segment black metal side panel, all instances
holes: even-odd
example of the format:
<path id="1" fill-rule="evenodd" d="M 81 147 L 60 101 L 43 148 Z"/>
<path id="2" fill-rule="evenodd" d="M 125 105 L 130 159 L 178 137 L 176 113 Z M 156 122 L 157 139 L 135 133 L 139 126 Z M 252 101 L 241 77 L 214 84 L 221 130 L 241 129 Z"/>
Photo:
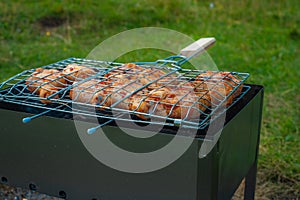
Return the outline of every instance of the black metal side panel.
<path id="1" fill-rule="evenodd" d="M 218 150 L 219 158 L 219 186 L 218 199 L 231 199 L 235 191 L 241 182 L 241 181 L 247 174 L 250 169 L 256 162 L 257 150 L 259 144 L 258 140 L 260 131 L 260 127 L 262 111 L 262 106 L 263 90 L 261 89 L 259 93 L 254 97 L 252 101 L 239 112 L 225 127 L 219 140 Z"/>
<path id="2" fill-rule="evenodd" d="M 37 186 L 37 191 L 58 197 L 61 190 L 66 193 L 67 199 L 76 200 L 86 200 L 90 199 L 107 200 L 154 200 L 195 200 L 197 193 L 197 175 L 198 141 L 195 141 L 185 154 L 178 160 L 169 166 L 158 171 L 145 174 L 133 174 L 120 172 L 112 169 L 102 164 L 88 153 L 78 136 L 72 120 L 60 119 L 48 117 L 42 117 L 34 120 L 27 124 L 22 124 L 22 118 L 29 115 L 25 113 L 0 109 L 0 177 L 7 177 L 9 185 L 25 188 L 27 188 L 31 182 Z M 141 144 L 155 147 L 170 139 L 171 135 L 162 134 L 149 144 Z M 107 127 L 110 135 L 120 131 L 114 127 Z M 125 137 L 124 142 L 130 143 Z M 91 127 L 88 123 L 86 127 Z"/>
<path id="3" fill-rule="evenodd" d="M 222 200 L 227 200 L 231 199 L 242 180 L 256 161 L 256 156 L 258 144 L 258 140 L 262 107 L 262 99 L 263 91 L 261 86 L 255 86 L 256 91 L 252 91 L 255 95 L 249 103 L 226 124 L 217 143 L 210 153 L 205 157 L 198 160 L 198 181 L 197 200 L 206 200 L 208 199 L 213 200 L 217 199 Z M 202 143 L 200 140 L 198 144 L 200 149 Z"/>
<path id="4" fill-rule="evenodd" d="M 218 170 L 218 155 L 217 148 L 213 148 L 211 152 L 205 157 L 200 159 L 198 157 L 198 173 L 197 178 L 198 176 L 197 189 L 197 200 L 213 200 L 217 199 L 218 187 L 218 175 L 219 177 Z M 199 149 L 202 143 L 202 142 L 199 141 Z"/>

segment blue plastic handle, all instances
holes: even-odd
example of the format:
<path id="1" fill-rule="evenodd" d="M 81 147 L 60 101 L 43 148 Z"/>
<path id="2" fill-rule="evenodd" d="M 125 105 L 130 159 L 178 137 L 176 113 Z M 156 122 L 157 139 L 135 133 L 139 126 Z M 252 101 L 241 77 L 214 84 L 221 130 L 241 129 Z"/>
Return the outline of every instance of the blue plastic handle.
<path id="1" fill-rule="evenodd" d="M 25 123 L 27 123 L 31 121 L 31 117 L 25 117 L 27 118 L 23 118 L 22 122 Z"/>
<path id="2" fill-rule="evenodd" d="M 97 127 L 93 127 L 95 128 L 91 128 L 87 130 L 87 133 L 90 135 L 96 132 L 97 131 Z"/>

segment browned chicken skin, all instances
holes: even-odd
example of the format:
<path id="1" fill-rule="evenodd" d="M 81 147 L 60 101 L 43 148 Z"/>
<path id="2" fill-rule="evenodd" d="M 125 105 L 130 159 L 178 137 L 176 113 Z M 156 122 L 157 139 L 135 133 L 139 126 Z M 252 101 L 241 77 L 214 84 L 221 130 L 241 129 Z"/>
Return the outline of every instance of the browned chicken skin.
<path id="1" fill-rule="evenodd" d="M 149 114 L 165 117 L 180 119 L 189 119 L 198 118 L 208 108 L 219 105 L 226 98 L 227 100 L 222 104 L 227 106 L 231 104 L 234 98 L 240 94 L 243 86 L 237 78 L 229 72 L 216 72 L 208 71 L 195 77 L 195 80 L 191 81 L 187 78 L 186 80 L 180 79 L 174 74 L 166 76 L 165 72 L 159 69 L 142 67 L 134 64 L 127 64 L 110 71 L 100 79 L 93 79 L 82 82 L 79 81 L 89 77 L 95 74 L 94 70 L 86 67 L 72 64 L 67 66 L 63 71 L 53 70 L 37 69 L 26 82 L 29 91 L 37 94 L 44 98 L 58 91 L 59 88 L 63 88 L 67 84 L 74 84 L 70 92 L 70 97 L 74 102 L 78 102 L 95 105 L 99 109 L 109 108 L 111 107 L 129 110 L 136 112 L 136 115 L 142 119 L 148 119 Z M 239 85 L 240 85 L 234 93 L 230 95 L 231 91 Z M 56 78 L 63 74 L 64 78 Z M 43 100 L 44 104 L 50 102 Z"/>
<path id="2" fill-rule="evenodd" d="M 79 81 L 83 79 L 87 78 L 95 74 L 95 71 L 91 68 L 87 68 L 89 67 L 82 66 L 75 64 L 70 64 L 65 68 L 63 69 L 62 74 L 67 78 L 69 82 Z"/>
<path id="3" fill-rule="evenodd" d="M 232 95 L 230 95 L 231 91 L 237 86 L 240 84 L 240 80 L 239 80 L 233 76 L 230 72 L 216 72 L 208 71 L 205 73 L 200 74 L 196 77 L 195 86 L 195 90 L 199 90 L 197 89 L 200 88 L 203 90 L 207 90 L 210 97 L 211 102 L 214 106 L 218 106 L 222 101 L 224 101 L 226 97 L 227 99 L 224 103 L 225 106 L 230 106 L 228 105 L 232 104 L 234 98 L 238 96 L 241 92 L 243 85 L 241 84 Z"/>
<path id="4" fill-rule="evenodd" d="M 49 69 L 37 68 L 32 74 L 26 81 L 27 89 L 32 93 L 34 93 L 38 95 L 42 98 L 40 102 L 47 104 L 52 102 L 49 100 L 45 100 L 45 97 L 46 98 L 62 89 L 62 88 L 66 87 L 67 81 L 62 76 L 61 72 L 57 70 L 53 69 Z M 60 96 L 56 95 L 52 98 L 57 98 Z"/>
<path id="5" fill-rule="evenodd" d="M 93 101 L 94 95 L 99 91 L 105 87 L 105 85 L 100 83 L 102 82 L 101 81 L 96 79 L 92 79 L 90 80 L 82 83 L 78 82 L 74 82 L 73 84 L 73 88 L 70 91 L 70 97 L 73 101 L 77 102 L 86 103 L 92 103 Z"/>

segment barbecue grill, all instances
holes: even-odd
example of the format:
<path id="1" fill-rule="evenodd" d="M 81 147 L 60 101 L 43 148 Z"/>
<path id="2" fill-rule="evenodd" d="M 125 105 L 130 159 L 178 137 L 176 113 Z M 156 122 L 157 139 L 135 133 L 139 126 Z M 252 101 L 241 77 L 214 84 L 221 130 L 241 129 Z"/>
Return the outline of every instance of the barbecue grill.
<path id="1" fill-rule="evenodd" d="M 238 72 L 231 72 L 229 76 L 215 79 L 212 84 L 211 90 L 219 84 L 229 84 L 232 90 L 229 94 L 219 93 L 210 95 L 211 106 L 206 106 L 204 97 L 207 91 L 197 95 L 198 100 L 185 106 L 185 94 L 174 104 L 169 106 L 171 111 L 163 115 L 157 114 L 156 110 L 161 102 L 151 102 L 154 106 L 148 113 L 142 112 L 137 109 L 130 110 L 120 106 L 127 99 L 135 95 L 154 84 L 160 83 L 159 87 L 178 87 L 178 82 L 183 86 L 196 81 L 198 76 L 207 72 L 202 70 L 181 69 L 181 65 L 214 43 L 214 38 L 198 40 L 198 48 L 193 44 L 182 51 L 180 55 L 170 57 L 154 62 L 143 62 L 135 63 L 141 68 L 124 74 L 124 78 L 137 75 L 148 80 L 147 82 L 132 90 L 127 89 L 130 84 L 137 84 L 137 79 L 120 87 L 114 88 L 112 95 L 126 92 L 123 96 L 107 106 L 105 98 L 96 104 L 77 101 L 78 96 L 72 98 L 70 94 L 71 90 L 88 81 L 96 79 L 100 82 L 106 82 L 108 73 L 123 71 L 123 63 L 108 62 L 76 58 L 71 58 L 42 67 L 44 69 L 56 69 L 61 71 L 71 64 L 89 67 L 94 72 L 83 78 L 78 78 L 75 82 L 56 89 L 48 96 L 42 97 L 35 92 L 50 82 L 41 84 L 35 88 L 33 92 L 29 91 L 27 81 L 35 71 L 34 69 L 24 71 L 7 80 L 0 85 L 0 106 L 2 130 L 0 136 L 0 176 L 3 183 L 33 190 L 67 199 L 152 199 L 189 199 L 230 199 L 241 182 L 246 177 L 245 199 L 254 199 L 256 170 L 263 95 L 263 86 L 244 84 L 250 74 Z M 195 132 L 195 138 L 186 152 L 177 160 L 168 166 L 156 171 L 138 174 L 117 171 L 97 161 L 85 148 L 76 132 L 73 120 L 78 120 L 82 126 L 86 127 L 86 133 L 92 141 L 100 127 L 111 140 L 124 148 L 136 152 L 146 152 L 150 149 L 156 149 L 171 141 L 180 127 L 182 140 L 191 137 L 190 133 Z M 147 129 L 147 125 L 162 127 L 159 134 L 145 140 L 126 136 L 120 127 L 138 134 L 151 134 L 155 130 Z M 172 112 L 180 102 L 184 102 L 180 108 L 186 110 L 182 117 L 176 118 L 172 117 Z M 148 74 L 154 73 L 163 71 L 163 75 L 153 80 L 147 79 Z M 212 72 L 210 76 L 202 77 L 200 84 L 208 81 L 219 72 Z M 212 150 L 199 156 L 203 145 L 210 146 Z M 241 88 L 240 94 L 228 105 L 225 104 Z M 49 82 L 67 78 L 64 74 Z M 189 113 L 198 112 L 197 117 L 191 118 Z M 148 94 L 140 98 L 143 102 L 147 99 Z M 134 129 L 127 124 L 137 123 Z M 220 125 L 222 119 L 226 120 Z M 94 119 L 98 119 L 96 125 Z"/>

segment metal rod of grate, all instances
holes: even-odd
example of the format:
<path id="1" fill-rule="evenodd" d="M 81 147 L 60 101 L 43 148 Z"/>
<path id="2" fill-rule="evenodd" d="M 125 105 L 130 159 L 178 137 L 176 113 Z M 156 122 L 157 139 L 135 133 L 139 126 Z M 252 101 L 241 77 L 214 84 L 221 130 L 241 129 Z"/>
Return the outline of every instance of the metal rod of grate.
<path id="1" fill-rule="evenodd" d="M 249 76 L 249 73 L 209 71 L 182 69 L 176 65 L 183 62 L 185 56 L 174 56 L 166 59 L 153 62 L 137 63 L 140 65 L 108 62 L 75 58 L 71 58 L 36 69 L 27 70 L 15 76 L 0 84 L 0 100 L 6 102 L 27 106 L 33 108 L 42 108 L 43 112 L 25 120 L 25 122 L 45 114 L 49 115 L 50 111 L 55 111 L 105 119 L 104 124 L 116 120 L 138 122 L 171 126 L 181 126 L 190 128 L 203 129 L 221 114 L 225 112 L 248 92 L 250 87 L 243 84 Z M 123 115 L 134 115 L 140 119 L 127 118 Z"/>

